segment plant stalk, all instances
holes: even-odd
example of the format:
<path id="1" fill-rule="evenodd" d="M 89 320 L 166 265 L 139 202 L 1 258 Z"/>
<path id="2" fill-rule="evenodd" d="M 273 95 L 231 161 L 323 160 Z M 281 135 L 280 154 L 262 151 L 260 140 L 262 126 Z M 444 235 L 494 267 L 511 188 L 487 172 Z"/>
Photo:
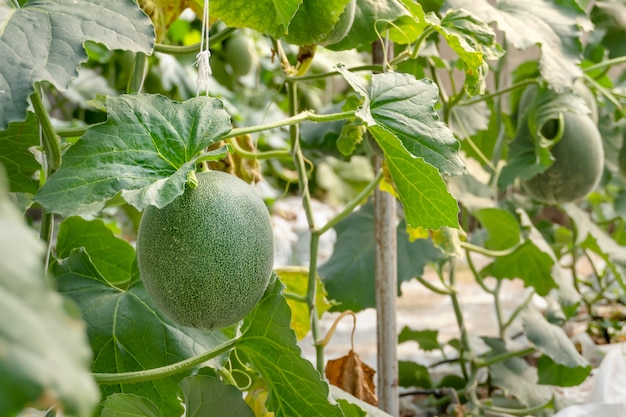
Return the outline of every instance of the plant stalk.
<path id="1" fill-rule="evenodd" d="M 235 347 L 242 337 L 238 337 L 229 340 L 221 344 L 206 352 L 176 363 L 162 367 L 142 371 L 119 373 L 94 373 L 93 375 L 96 382 L 100 384 L 124 384 L 135 383 L 152 380 L 174 375 L 191 369 Z"/>

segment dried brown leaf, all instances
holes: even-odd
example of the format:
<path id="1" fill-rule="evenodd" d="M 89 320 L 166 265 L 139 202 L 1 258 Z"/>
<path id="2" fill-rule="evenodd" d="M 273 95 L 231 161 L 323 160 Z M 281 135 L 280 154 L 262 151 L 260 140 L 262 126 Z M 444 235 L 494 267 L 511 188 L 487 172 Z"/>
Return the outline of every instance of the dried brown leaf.
<path id="1" fill-rule="evenodd" d="M 325 372 L 326 376 L 331 384 L 336 386 L 362 400 L 372 405 L 377 406 L 378 402 L 375 392 L 376 391 L 374 381 L 375 371 L 362 361 L 358 355 L 352 349 L 346 356 L 336 359 L 327 361 Z"/>

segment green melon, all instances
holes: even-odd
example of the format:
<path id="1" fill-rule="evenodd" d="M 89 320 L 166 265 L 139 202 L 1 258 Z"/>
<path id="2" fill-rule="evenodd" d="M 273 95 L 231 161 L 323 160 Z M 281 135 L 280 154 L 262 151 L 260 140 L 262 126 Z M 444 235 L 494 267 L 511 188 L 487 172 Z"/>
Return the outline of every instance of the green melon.
<path id="1" fill-rule="evenodd" d="M 341 14 L 337 22 L 328 34 L 326 34 L 324 38 L 319 44 L 323 46 L 329 46 L 338 43 L 346 37 L 350 30 L 354 21 L 356 13 L 356 0 L 351 0 Z"/>
<path id="2" fill-rule="evenodd" d="M 177 323 L 187 326 L 202 329 L 216 329 L 236 323 L 248 314 L 258 302 L 266 289 L 272 272 L 274 253 L 273 233 L 268 211 L 262 199 L 252 187 L 237 177 L 218 171 L 210 171 L 197 174 L 198 186 L 194 189 L 187 187 L 184 193 L 162 209 L 150 205 L 144 212 L 139 229 L 137 243 L 137 259 L 141 276 L 150 295 L 158 307 Z"/>
<path id="3" fill-rule="evenodd" d="M 564 127 L 562 139 L 550 150 L 555 160 L 547 170 L 521 183 L 523 187 L 532 198 L 543 203 L 550 204 L 556 204 L 576 201 L 583 198 L 593 190 L 601 179 L 603 171 L 604 154 L 602 140 L 596 125 L 588 115 L 579 115 L 572 113 L 564 113 L 563 123 Z M 544 128 L 544 135 L 551 136 L 546 130 L 558 130 L 558 120 L 548 122 Z"/>

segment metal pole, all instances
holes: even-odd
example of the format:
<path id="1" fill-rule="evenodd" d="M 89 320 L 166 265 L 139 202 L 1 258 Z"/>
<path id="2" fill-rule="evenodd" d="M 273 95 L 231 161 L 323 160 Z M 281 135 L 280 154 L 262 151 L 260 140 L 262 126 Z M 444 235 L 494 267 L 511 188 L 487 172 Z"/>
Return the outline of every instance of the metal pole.
<path id="1" fill-rule="evenodd" d="M 377 188 L 374 193 L 375 215 L 376 297 L 377 323 L 377 366 L 379 407 L 394 417 L 399 417 L 398 369 L 397 348 L 396 302 L 397 294 L 397 240 L 396 229 L 397 221 L 395 197 Z M 380 64 L 384 63 L 383 45 L 378 42 L 373 45 L 373 64 Z M 382 169 L 382 162 L 379 157 L 375 157 L 376 170 Z M 388 43 L 387 59 L 392 58 L 393 46 Z"/>

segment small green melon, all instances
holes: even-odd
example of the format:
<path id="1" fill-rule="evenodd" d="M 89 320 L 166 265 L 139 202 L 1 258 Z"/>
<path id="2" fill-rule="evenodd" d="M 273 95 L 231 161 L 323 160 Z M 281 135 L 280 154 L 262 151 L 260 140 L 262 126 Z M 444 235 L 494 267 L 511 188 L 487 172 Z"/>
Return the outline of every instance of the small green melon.
<path id="1" fill-rule="evenodd" d="M 137 242 L 137 259 L 141 276 L 149 293 L 158 307 L 177 323 L 187 326 L 202 329 L 215 329 L 233 324 L 244 318 L 259 301 L 267 286 L 272 272 L 274 255 L 274 238 L 268 210 L 258 193 L 249 185 L 237 177 L 218 171 L 197 173 L 198 186 L 194 189 L 187 187 L 183 194 L 161 209 L 151 205 L 145 210 L 140 225 Z"/>

